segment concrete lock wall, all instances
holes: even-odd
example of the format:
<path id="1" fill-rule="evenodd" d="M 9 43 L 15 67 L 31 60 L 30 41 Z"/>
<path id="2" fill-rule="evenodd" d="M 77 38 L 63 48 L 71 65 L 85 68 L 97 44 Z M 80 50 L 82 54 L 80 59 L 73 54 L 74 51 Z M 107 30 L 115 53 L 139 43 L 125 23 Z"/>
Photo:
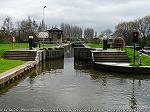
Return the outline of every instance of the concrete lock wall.
<path id="1" fill-rule="evenodd" d="M 86 60 L 91 62 L 92 58 L 92 54 L 90 50 L 91 50 L 93 49 L 82 47 L 75 47 L 74 50 L 74 56 L 75 60 Z"/>
<path id="2" fill-rule="evenodd" d="M 14 81 L 19 78 L 28 73 L 34 68 L 36 67 L 37 63 L 36 61 L 29 61 L 24 64 L 14 68 L 5 72 L 1 74 L 0 79 L 0 88 L 5 87 L 5 85 L 6 85 Z"/>
<path id="3" fill-rule="evenodd" d="M 98 63 L 94 63 L 94 65 L 93 65 L 95 68 L 104 70 L 112 72 L 128 73 L 133 74 L 149 74 L 150 72 L 150 68 L 148 67 L 135 67 L 129 66 L 125 67 L 123 66 L 119 66 L 107 65 Z"/>
<path id="4" fill-rule="evenodd" d="M 0 81 L 0 88 L 5 86 L 5 85 L 10 83 L 12 81 L 16 79 L 17 79 L 23 75 L 24 75 L 29 72 L 30 72 L 32 68 L 36 67 L 36 66 L 39 62 L 44 60 L 47 59 L 51 59 L 64 58 L 64 47 L 58 47 L 60 48 L 55 48 L 43 49 L 37 50 L 36 53 L 35 60 L 33 61 L 29 61 L 24 64 L 13 69 L 7 71 L 1 74 Z M 68 45 L 64 46 L 67 47 L 67 46 Z"/>
<path id="5" fill-rule="evenodd" d="M 46 49 L 46 59 L 51 59 L 64 58 L 64 48 L 60 47 L 61 48 L 50 48 Z"/>

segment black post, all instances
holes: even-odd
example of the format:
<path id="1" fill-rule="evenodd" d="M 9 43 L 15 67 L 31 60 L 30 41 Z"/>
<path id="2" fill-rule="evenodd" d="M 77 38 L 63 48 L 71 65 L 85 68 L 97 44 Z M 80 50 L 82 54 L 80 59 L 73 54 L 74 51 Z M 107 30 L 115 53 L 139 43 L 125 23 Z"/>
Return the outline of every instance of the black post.
<path id="1" fill-rule="evenodd" d="M 134 42 L 134 66 L 135 64 L 135 54 L 136 44 Z"/>
<path id="2" fill-rule="evenodd" d="M 107 50 L 107 39 L 103 39 L 103 50 Z"/>
<path id="3" fill-rule="evenodd" d="M 18 43 L 22 42 L 21 41 L 21 30 L 19 30 L 19 36 Z"/>
<path id="4" fill-rule="evenodd" d="M 33 36 L 29 36 L 29 49 L 32 50 L 33 44 Z"/>
<path id="5" fill-rule="evenodd" d="M 40 41 L 39 43 L 39 49 L 40 47 Z"/>
<path id="6" fill-rule="evenodd" d="M 139 33 L 138 31 L 134 31 L 132 35 L 133 37 L 134 49 L 134 66 L 135 64 L 135 55 L 136 43 L 138 43 Z"/>
<path id="7" fill-rule="evenodd" d="M 43 38 L 43 49 L 44 47 L 44 36 Z"/>

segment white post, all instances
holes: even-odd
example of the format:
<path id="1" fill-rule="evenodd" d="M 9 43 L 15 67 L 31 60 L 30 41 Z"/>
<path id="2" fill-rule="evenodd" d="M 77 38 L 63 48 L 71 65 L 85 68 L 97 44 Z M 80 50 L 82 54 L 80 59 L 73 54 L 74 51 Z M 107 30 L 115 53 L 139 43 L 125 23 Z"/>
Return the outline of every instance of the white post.
<path id="1" fill-rule="evenodd" d="M 44 26 L 45 25 L 44 18 L 44 10 L 46 7 L 45 5 L 43 8 L 43 33 L 45 29 Z M 44 32 L 43 34 L 43 49 L 44 47 Z"/>

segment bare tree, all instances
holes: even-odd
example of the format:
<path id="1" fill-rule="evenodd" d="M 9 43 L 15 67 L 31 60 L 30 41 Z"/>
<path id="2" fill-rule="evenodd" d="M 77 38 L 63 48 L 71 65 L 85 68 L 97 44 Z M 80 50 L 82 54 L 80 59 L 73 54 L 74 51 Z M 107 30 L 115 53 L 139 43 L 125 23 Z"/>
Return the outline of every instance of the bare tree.
<path id="1" fill-rule="evenodd" d="M 43 21 L 42 19 L 42 21 L 39 25 L 38 27 L 38 31 L 42 32 L 40 31 L 46 31 L 47 30 L 47 26 Z"/>
<path id="2" fill-rule="evenodd" d="M 12 32 L 14 28 L 13 29 L 13 25 L 12 18 L 8 16 L 9 17 L 6 17 L 3 23 L 3 26 L 7 32 L 8 33 Z"/>
<path id="3" fill-rule="evenodd" d="M 150 41 L 150 16 L 145 16 L 145 17 L 137 19 L 133 21 L 119 23 L 116 27 L 115 35 L 117 36 L 121 36 L 125 38 L 123 39 L 125 39 L 127 44 L 130 45 L 132 44 L 132 32 L 135 30 L 139 32 L 140 36 L 139 41 L 139 45 L 141 45 L 143 47 L 149 45 L 150 45 L 149 43 Z"/>
<path id="4" fill-rule="evenodd" d="M 84 29 L 84 38 L 89 41 L 93 39 L 94 35 L 94 29 L 92 28 L 88 28 Z"/>
<path id="5" fill-rule="evenodd" d="M 60 27 L 61 27 L 61 30 L 63 30 L 64 39 L 65 38 L 72 40 L 80 40 L 82 37 L 82 28 L 78 27 L 79 26 L 74 26 L 67 24 L 62 23 Z"/>
<path id="6" fill-rule="evenodd" d="M 18 22 L 19 28 L 18 26 L 18 31 L 21 31 L 19 32 L 21 36 L 21 40 L 23 41 L 27 41 L 28 39 L 28 37 L 31 33 L 39 31 L 38 30 L 38 25 L 36 21 L 33 19 L 32 21 L 30 17 L 27 17 L 29 18 L 22 20 L 19 24 Z"/>
<path id="7" fill-rule="evenodd" d="M 102 34 L 103 35 L 109 35 L 113 32 L 111 31 L 113 30 L 107 29 L 103 31 Z"/>
<path id="8" fill-rule="evenodd" d="M 142 39 L 142 46 L 144 46 L 148 44 L 147 40 L 148 41 L 150 37 L 150 16 L 144 16 L 146 17 L 136 20 L 136 23 L 138 27 L 137 27 L 140 34 L 140 36 Z"/>
<path id="9" fill-rule="evenodd" d="M 132 43 L 132 33 L 136 28 L 137 30 L 137 27 L 136 22 L 132 21 L 128 22 L 124 22 L 120 23 L 116 26 L 116 30 L 114 34 L 115 36 L 119 36 L 124 38 L 126 42 L 127 45 L 131 45 Z"/>

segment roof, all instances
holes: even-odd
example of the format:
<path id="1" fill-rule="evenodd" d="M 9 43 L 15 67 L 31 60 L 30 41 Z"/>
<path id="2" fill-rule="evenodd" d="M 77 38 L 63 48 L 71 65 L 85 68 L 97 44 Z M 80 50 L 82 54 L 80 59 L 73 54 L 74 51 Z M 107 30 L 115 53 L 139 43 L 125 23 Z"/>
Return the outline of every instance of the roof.
<path id="1" fill-rule="evenodd" d="M 63 32 L 63 31 L 55 27 L 49 30 L 46 31 L 50 32 Z"/>
<path id="2" fill-rule="evenodd" d="M 36 35 L 38 38 L 48 38 L 49 36 L 48 32 L 37 32 Z"/>

